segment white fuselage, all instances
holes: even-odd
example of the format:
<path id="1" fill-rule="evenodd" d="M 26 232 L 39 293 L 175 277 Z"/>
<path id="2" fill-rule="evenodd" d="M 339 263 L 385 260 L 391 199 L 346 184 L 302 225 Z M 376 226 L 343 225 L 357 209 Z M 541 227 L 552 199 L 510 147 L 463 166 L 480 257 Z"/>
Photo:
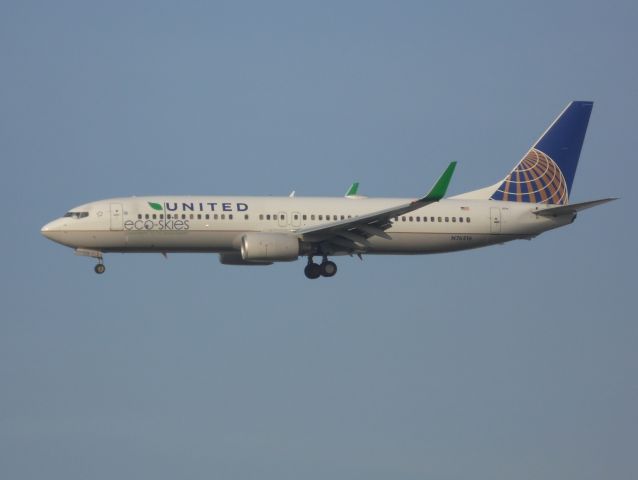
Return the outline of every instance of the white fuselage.
<path id="1" fill-rule="evenodd" d="M 520 239 L 529 239 L 545 231 L 571 223 L 579 211 L 609 202 L 612 198 L 576 203 L 569 203 L 569 195 L 593 104 L 587 101 L 573 101 L 568 105 L 507 175 L 495 184 L 449 198 L 445 197 L 457 163 L 451 161 L 427 193 L 415 199 L 395 198 L 370 198 L 357 196 L 358 182 L 352 185 L 345 197 L 330 198 L 308 197 L 206 196 L 171 196 L 114 198 L 81 205 L 42 228 L 42 234 L 52 240 L 75 249 L 76 254 L 97 258 L 96 273 L 104 274 L 103 252 L 218 252 L 220 262 L 229 265 L 265 265 L 307 257 L 304 273 L 307 278 L 332 277 L 337 273 L 337 264 L 328 258 L 335 255 L 388 254 L 420 254 L 459 251 Z"/>
<path id="2" fill-rule="evenodd" d="M 43 227 L 42 232 L 48 238 L 69 247 L 105 252 L 239 252 L 242 235 L 253 232 L 292 233 L 301 229 L 355 217 L 406 203 L 410 199 L 392 198 L 256 197 L 244 196 L 159 196 L 116 198 L 89 203 L 72 209 L 67 216 L 56 219 Z M 531 238 L 547 230 L 559 227 L 574 220 L 570 217 L 549 218 L 532 213 L 546 206 L 537 204 L 451 198 L 442 200 L 394 219 L 392 225 L 386 232 L 390 238 L 372 236 L 366 245 L 358 249 L 358 253 L 381 254 L 418 254 L 446 252 L 480 247 L 522 238 Z"/>

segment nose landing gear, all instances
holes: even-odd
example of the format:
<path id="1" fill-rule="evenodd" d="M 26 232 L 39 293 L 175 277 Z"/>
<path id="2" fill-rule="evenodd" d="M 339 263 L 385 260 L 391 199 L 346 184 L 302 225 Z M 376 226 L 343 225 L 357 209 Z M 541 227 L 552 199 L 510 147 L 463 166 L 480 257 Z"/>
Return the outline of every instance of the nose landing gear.
<path id="1" fill-rule="evenodd" d="M 103 274 L 105 272 L 106 268 L 103 262 L 102 251 L 80 248 L 75 249 L 75 254 L 79 256 L 85 256 L 97 259 L 98 263 L 94 268 L 95 273 L 99 274 Z"/>
<path id="2" fill-rule="evenodd" d="M 331 277 L 335 275 L 337 271 L 337 265 L 333 262 L 328 260 L 325 255 L 321 264 L 313 263 L 313 257 L 309 255 L 308 259 L 308 263 L 304 269 L 304 273 L 307 278 L 312 279 L 316 279 L 321 276 L 326 277 Z"/>

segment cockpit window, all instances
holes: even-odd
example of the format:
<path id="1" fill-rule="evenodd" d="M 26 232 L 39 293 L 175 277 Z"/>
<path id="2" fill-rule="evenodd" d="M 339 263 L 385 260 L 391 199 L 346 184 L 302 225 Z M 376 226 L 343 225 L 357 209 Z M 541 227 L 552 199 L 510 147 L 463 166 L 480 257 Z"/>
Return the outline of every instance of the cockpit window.
<path id="1" fill-rule="evenodd" d="M 90 214 L 87 212 L 67 212 L 64 216 L 64 217 L 68 217 L 78 219 L 87 217 Z"/>

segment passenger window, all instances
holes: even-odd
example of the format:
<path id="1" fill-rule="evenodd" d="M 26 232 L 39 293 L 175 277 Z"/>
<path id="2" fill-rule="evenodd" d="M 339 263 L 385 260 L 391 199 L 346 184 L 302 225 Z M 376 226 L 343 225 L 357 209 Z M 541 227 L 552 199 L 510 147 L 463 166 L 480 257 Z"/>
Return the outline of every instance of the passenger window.
<path id="1" fill-rule="evenodd" d="M 277 215 L 275 215 L 277 214 L 273 215 L 273 220 L 277 220 Z"/>
<path id="2" fill-rule="evenodd" d="M 452 217 L 452 222 L 455 223 L 456 221 L 456 217 Z"/>
<path id="3" fill-rule="evenodd" d="M 189 215 L 190 219 L 194 219 L 194 214 L 190 213 L 192 214 Z"/>
<path id="4" fill-rule="evenodd" d="M 459 222 L 462 223 L 463 221 L 463 217 L 459 217 Z"/>
<path id="5" fill-rule="evenodd" d="M 318 215 L 318 220 L 321 220 L 319 221 L 323 220 L 323 216 L 322 215 Z"/>
<path id="6" fill-rule="evenodd" d="M 445 217 L 445 221 L 446 223 L 449 222 L 449 217 Z"/>
<path id="7" fill-rule="evenodd" d="M 342 214 L 340 217 L 341 220 L 344 220 L 345 218 L 344 214 L 343 216 Z"/>
<path id="8" fill-rule="evenodd" d="M 145 219 L 149 219 L 149 214 L 145 214 Z"/>
<path id="9" fill-rule="evenodd" d="M 430 221 L 433 222 L 435 222 L 435 217 L 430 217 Z"/>
<path id="10" fill-rule="evenodd" d="M 205 219 L 208 220 L 210 219 L 210 215 L 209 214 L 205 214 Z"/>
<path id="11" fill-rule="evenodd" d="M 333 219 L 335 222 L 338 218 L 337 215 L 333 215 Z"/>
<path id="12" fill-rule="evenodd" d="M 469 223 L 470 223 L 470 217 L 466 217 L 466 222 Z"/>
<path id="13" fill-rule="evenodd" d="M 413 216 L 410 216 L 409 219 L 410 222 L 413 222 Z"/>
<path id="14" fill-rule="evenodd" d="M 307 220 L 307 215 L 305 214 L 303 214 L 302 218 L 304 221 Z"/>
<path id="15" fill-rule="evenodd" d="M 233 214 L 229 214 L 228 219 L 231 220 L 233 219 Z"/>
<path id="16" fill-rule="evenodd" d="M 140 219 L 142 219 L 142 214 L 138 214 L 138 219 L 142 220 Z"/>
<path id="17" fill-rule="evenodd" d="M 159 217 L 160 219 L 164 219 L 164 214 L 160 214 Z"/>
<path id="18" fill-rule="evenodd" d="M 214 214 L 214 220 L 218 220 L 218 214 Z"/>
<path id="19" fill-rule="evenodd" d="M 249 215 L 247 214 L 245 214 L 244 217 L 245 220 L 249 220 Z"/>
<path id="20" fill-rule="evenodd" d="M 298 220 L 299 216 L 296 214 L 294 214 L 293 218 L 295 219 L 293 220 Z"/>
<path id="21" fill-rule="evenodd" d="M 269 214 L 266 215 L 266 220 L 270 220 L 271 219 L 271 215 Z"/>
<path id="22" fill-rule="evenodd" d="M 439 223 L 442 222 L 442 217 L 437 217 L 437 219 Z"/>
<path id="23" fill-rule="evenodd" d="M 404 215 L 402 218 L 403 223 L 404 222 L 406 221 L 406 217 Z"/>
<path id="24" fill-rule="evenodd" d="M 186 214 L 182 214 L 182 219 L 186 219 Z"/>
<path id="25" fill-rule="evenodd" d="M 311 220 L 315 221 L 313 220 L 315 220 L 315 216 L 313 213 L 311 216 Z"/>
<path id="26" fill-rule="evenodd" d="M 220 218 L 222 219 L 220 220 L 225 220 L 225 214 L 221 214 Z"/>
<path id="27" fill-rule="evenodd" d="M 417 216 L 416 219 L 417 222 L 420 222 L 421 218 L 422 217 Z"/>

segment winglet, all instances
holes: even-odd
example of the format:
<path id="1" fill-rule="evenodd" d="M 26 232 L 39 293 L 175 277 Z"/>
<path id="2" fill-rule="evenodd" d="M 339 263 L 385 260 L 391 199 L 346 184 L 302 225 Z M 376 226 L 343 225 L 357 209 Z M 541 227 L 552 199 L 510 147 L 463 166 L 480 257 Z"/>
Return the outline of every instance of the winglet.
<path id="1" fill-rule="evenodd" d="M 359 182 L 353 182 L 346 193 L 345 196 L 356 196 L 358 191 L 359 186 Z"/>
<path id="2" fill-rule="evenodd" d="M 450 182 L 456 166 L 457 162 L 453 160 L 449 165 L 426 196 L 418 200 L 418 202 L 435 202 L 440 200 L 445 197 L 446 192 Z"/>

